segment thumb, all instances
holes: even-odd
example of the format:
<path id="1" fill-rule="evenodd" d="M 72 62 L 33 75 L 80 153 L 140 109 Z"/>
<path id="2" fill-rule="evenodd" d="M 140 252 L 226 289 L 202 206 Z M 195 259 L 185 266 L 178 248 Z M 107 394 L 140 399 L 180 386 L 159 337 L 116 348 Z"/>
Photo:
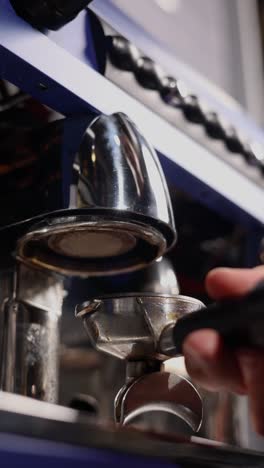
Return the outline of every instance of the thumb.
<path id="1" fill-rule="evenodd" d="M 227 297 L 232 297 L 239 296 L 243 295 L 247 293 L 256 286 L 259 282 L 264 280 L 264 266 L 258 266 L 258 267 L 250 269 L 217 268 L 208 273 L 206 280 L 206 288 L 208 293 L 211 297 L 215 299 L 219 299 Z"/>

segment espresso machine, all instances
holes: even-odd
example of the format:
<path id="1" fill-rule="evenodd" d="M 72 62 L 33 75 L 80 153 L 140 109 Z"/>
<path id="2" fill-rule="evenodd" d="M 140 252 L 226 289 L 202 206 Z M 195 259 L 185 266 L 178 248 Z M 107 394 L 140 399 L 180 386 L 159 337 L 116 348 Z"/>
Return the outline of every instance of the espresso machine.
<path id="1" fill-rule="evenodd" d="M 263 160 L 258 150 L 264 145 L 262 133 L 240 110 L 227 107 L 226 113 L 238 119 L 247 139 L 240 139 L 235 128 L 225 126 L 215 111 L 205 111 L 195 95 L 186 91 L 181 82 L 163 69 L 114 28 L 117 23 L 100 2 L 36 2 L 0 0 L 0 76 L 56 111 L 53 121 L 27 129 L 17 126 L 15 131 L 4 133 L 6 143 L 0 157 L 0 193 L 2 212 L 0 223 L 1 330 L 0 457 L 11 466 L 22 460 L 24 464 L 49 462 L 69 466 L 100 465 L 119 463 L 162 466 L 263 466 L 263 453 L 244 444 L 227 445 L 228 440 L 212 440 L 208 429 L 217 414 L 227 407 L 195 385 L 186 373 L 181 356 L 183 340 L 194 329 L 213 328 L 219 331 L 230 346 L 245 345 L 263 347 L 262 326 L 263 289 L 259 288 L 243 300 L 206 306 L 195 297 L 181 295 L 175 273 L 165 257 L 177 242 L 177 233 L 168 183 L 185 189 L 194 197 L 243 224 L 247 228 L 252 262 L 256 261 L 263 234 Z M 59 394 L 64 384 L 59 371 L 62 360 L 60 323 L 65 313 L 65 304 L 71 292 L 74 278 L 100 283 L 100 278 L 117 278 L 142 270 L 148 272 L 140 289 L 123 292 L 119 282 L 119 293 L 104 294 L 89 284 L 83 301 L 75 295 L 71 318 L 84 330 L 84 354 L 76 354 L 79 363 L 93 356 L 101 374 L 109 383 L 96 389 L 103 399 L 88 395 L 76 398 L 68 406 L 61 404 Z M 245 405 L 236 400 L 231 409 L 235 419 L 245 411 Z M 193 160 L 193 151 L 204 158 L 202 166 Z M 217 170 L 227 183 L 221 185 L 214 175 Z M 174 367 L 169 365 L 170 358 L 176 358 Z M 71 41 L 74 33 L 79 40 Z"/>

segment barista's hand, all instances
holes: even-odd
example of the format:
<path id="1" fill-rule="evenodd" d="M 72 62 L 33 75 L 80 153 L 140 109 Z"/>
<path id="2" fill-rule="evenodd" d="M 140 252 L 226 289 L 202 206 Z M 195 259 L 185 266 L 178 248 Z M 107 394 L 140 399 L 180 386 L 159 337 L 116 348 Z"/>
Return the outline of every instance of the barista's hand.
<path id="1" fill-rule="evenodd" d="M 191 377 L 204 388 L 215 391 L 224 389 L 241 394 L 247 394 L 249 398 L 251 414 L 255 430 L 264 436 L 264 352 L 255 350 L 241 349 L 235 352 L 230 352 L 224 345 L 219 334 L 212 330 L 203 330 L 192 333 L 185 341 L 183 347 L 187 369 Z M 225 297 L 240 296 L 248 292 L 255 287 L 258 282 L 264 280 L 264 265 L 253 269 L 235 269 L 219 268 L 211 271 L 206 278 L 206 284 L 207 290 L 210 296 L 215 299 L 220 299 Z"/>

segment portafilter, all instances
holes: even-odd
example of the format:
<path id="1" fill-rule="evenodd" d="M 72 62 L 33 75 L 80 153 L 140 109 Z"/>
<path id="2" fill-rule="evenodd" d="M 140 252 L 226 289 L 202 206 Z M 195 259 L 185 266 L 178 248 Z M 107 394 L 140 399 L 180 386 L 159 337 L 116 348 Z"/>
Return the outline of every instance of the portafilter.
<path id="1" fill-rule="evenodd" d="M 220 333 L 229 347 L 251 347 L 264 349 L 264 321 L 263 316 L 264 294 L 264 285 L 262 284 L 244 297 L 220 302 L 206 307 L 199 301 L 193 298 L 179 295 L 168 295 L 143 293 L 98 297 L 76 307 L 76 315 L 82 318 L 91 342 L 97 349 L 127 361 L 127 382 L 117 395 L 115 411 L 117 422 L 125 423 L 147 411 L 160 411 L 177 415 L 196 431 L 200 427 L 202 416 L 202 408 L 199 396 L 190 383 L 180 379 L 172 384 L 169 373 L 160 372 L 160 364 L 167 359 L 182 354 L 182 347 L 184 340 L 191 332 L 201 329 L 213 329 Z M 165 391 L 161 395 L 159 389 L 162 384 Z"/>
<path id="2" fill-rule="evenodd" d="M 116 397 L 114 407 L 115 419 L 117 423 L 126 424 L 143 424 L 144 428 L 155 428 L 162 430 L 169 428 L 182 433 L 199 430 L 202 419 L 202 404 L 200 396 L 192 384 L 180 375 L 176 376 L 162 371 L 160 364 L 169 357 L 161 352 L 159 342 L 163 331 L 169 324 L 173 324 L 184 315 L 202 306 L 201 302 L 193 298 L 177 295 L 150 293 L 130 293 L 111 296 L 103 296 L 86 302 L 76 308 L 76 315 L 82 318 L 91 343 L 96 349 L 126 361 L 126 380 Z M 170 424 L 170 417 L 174 418 Z"/>

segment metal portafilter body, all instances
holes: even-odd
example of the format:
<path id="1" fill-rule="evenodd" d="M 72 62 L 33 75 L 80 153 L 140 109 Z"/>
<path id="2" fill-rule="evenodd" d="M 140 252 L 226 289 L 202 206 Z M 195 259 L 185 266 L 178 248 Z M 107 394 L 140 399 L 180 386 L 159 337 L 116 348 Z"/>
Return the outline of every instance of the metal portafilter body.
<path id="1" fill-rule="evenodd" d="M 117 397 L 116 404 L 117 420 L 122 422 L 129 421 L 133 418 L 123 410 L 127 407 L 125 400 L 134 393 L 134 402 L 131 406 L 132 415 L 138 416 L 144 409 L 153 411 L 153 403 L 155 399 L 152 394 L 151 400 L 148 404 L 144 392 L 156 387 L 150 384 L 154 363 L 161 362 L 173 356 L 181 355 L 183 341 L 192 331 L 208 328 L 214 329 L 221 334 L 228 347 L 236 347 L 246 346 L 263 349 L 263 319 L 264 287 L 261 283 L 257 288 L 244 297 L 231 300 L 226 300 L 206 307 L 199 301 L 185 296 L 131 294 L 112 297 L 100 297 L 89 301 L 77 307 L 77 316 L 81 316 L 91 341 L 97 349 L 126 360 L 136 373 L 128 375 L 128 381 Z M 168 391 L 166 397 L 167 406 L 163 403 L 155 406 L 155 410 L 161 409 L 168 412 L 172 412 Z M 142 384 L 142 375 L 150 373 L 146 376 L 145 389 L 140 398 L 136 386 Z M 189 422 L 181 412 L 182 419 L 194 427 L 194 418 Z M 162 379 L 162 375 L 158 372 L 157 376 Z M 155 385 L 158 389 L 158 378 Z M 177 405 L 177 399 L 173 402 Z"/>
<path id="2" fill-rule="evenodd" d="M 184 433 L 198 430 L 202 420 L 202 404 L 201 399 L 197 391 L 191 383 L 183 377 L 160 371 L 160 364 L 169 357 L 160 352 L 159 343 L 162 332 L 169 323 L 174 323 L 182 316 L 204 305 L 196 299 L 178 295 L 142 293 L 131 294 L 112 296 L 105 296 L 90 300 L 76 308 L 76 315 L 82 318 L 91 342 L 98 350 L 127 361 L 127 379 L 125 385 L 121 388 L 116 397 L 114 409 L 116 422 L 123 424 L 143 424 L 144 428 L 149 427 L 164 430 L 169 424 L 168 418 L 174 417 L 174 423 L 169 425 L 179 432 Z"/>

